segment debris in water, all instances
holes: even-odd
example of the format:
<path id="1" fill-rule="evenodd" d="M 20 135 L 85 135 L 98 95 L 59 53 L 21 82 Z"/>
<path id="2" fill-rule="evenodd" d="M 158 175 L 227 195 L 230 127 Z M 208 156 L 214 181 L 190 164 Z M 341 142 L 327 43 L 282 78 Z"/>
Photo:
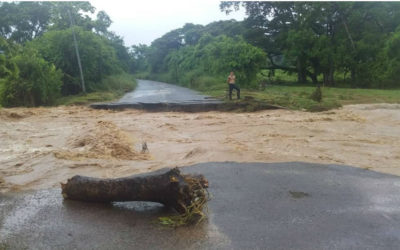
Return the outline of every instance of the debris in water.
<path id="1" fill-rule="evenodd" d="M 149 152 L 149 150 L 146 142 L 143 142 L 142 144 L 142 148 L 141 153 L 143 154 Z"/>
<path id="2" fill-rule="evenodd" d="M 297 199 L 306 197 L 310 196 L 309 194 L 304 192 L 298 191 L 289 191 L 289 192 L 292 197 L 293 198 Z"/>

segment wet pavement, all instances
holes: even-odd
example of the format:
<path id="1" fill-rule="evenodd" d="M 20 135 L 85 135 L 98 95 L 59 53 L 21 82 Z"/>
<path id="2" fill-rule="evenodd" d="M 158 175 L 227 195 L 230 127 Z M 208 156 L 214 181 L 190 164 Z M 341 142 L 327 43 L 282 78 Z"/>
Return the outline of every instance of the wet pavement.
<path id="1" fill-rule="evenodd" d="M 191 103 L 208 102 L 221 102 L 217 100 L 207 96 L 201 94 L 193 90 L 176 85 L 148 80 L 137 80 L 138 84 L 136 89 L 132 92 L 125 94 L 117 103 Z"/>
<path id="2" fill-rule="evenodd" d="M 222 101 L 216 99 L 208 96 L 203 95 L 193 90 L 175 85 L 166 83 L 147 80 L 137 80 L 138 84 L 135 90 L 124 95 L 119 101 L 111 103 L 100 103 L 92 104 L 91 107 L 96 108 L 108 108 L 112 109 L 123 108 L 159 109 L 161 108 L 166 109 L 179 109 L 184 106 L 187 109 L 198 109 L 202 107 L 203 109 L 214 110 Z"/>
<path id="3" fill-rule="evenodd" d="M 199 225 L 175 229 L 165 228 L 157 224 L 157 218 L 171 213 L 161 205 L 155 203 L 135 202 L 107 204 L 88 203 L 62 200 L 60 189 L 44 190 L 26 193 L 4 194 L 0 195 L 0 249 L 137 249 L 397 249 L 400 244 L 400 177 L 388 175 L 353 167 L 304 163 L 204 163 L 183 168 L 184 173 L 202 173 L 208 178 L 210 185 L 209 189 L 212 199 L 209 203 L 209 220 Z"/>

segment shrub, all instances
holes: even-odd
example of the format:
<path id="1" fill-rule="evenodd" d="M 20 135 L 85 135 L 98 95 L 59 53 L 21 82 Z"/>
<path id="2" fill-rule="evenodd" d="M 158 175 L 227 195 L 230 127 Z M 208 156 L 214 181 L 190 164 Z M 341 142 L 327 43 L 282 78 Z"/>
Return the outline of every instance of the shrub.
<path id="1" fill-rule="evenodd" d="M 193 81 L 200 76 L 207 76 L 218 77 L 222 76 L 227 77 L 230 71 L 234 71 L 239 85 L 253 88 L 257 87 L 257 83 L 256 79 L 257 73 L 266 60 L 266 55 L 261 49 L 251 45 L 240 38 L 235 39 L 224 36 L 219 36 L 214 38 L 208 35 L 204 35 L 200 40 L 198 44 L 194 46 L 186 46 L 179 49 L 171 51 L 165 58 L 164 63 L 168 70 L 170 82 L 183 84 L 188 86 L 189 84 L 193 85 Z M 190 72 L 187 78 L 183 77 Z"/>
<path id="2" fill-rule="evenodd" d="M 123 71 L 118 60 L 115 50 L 106 38 L 96 34 L 90 31 L 86 31 L 79 27 L 75 27 L 75 31 L 78 43 L 83 72 L 86 84 L 86 88 L 88 92 L 94 91 L 97 87 L 96 85 L 107 76 L 122 73 Z M 63 74 L 63 80 L 62 93 L 65 95 L 76 94 L 81 92 L 79 73 L 73 39 L 73 28 L 63 30 L 55 30 L 47 32 L 42 36 L 29 43 L 28 46 L 37 49 L 46 60 L 54 64 L 57 68 L 62 70 Z"/>
<path id="3" fill-rule="evenodd" d="M 24 50 L 24 52 L 15 56 L 10 59 L 10 63 L 16 65 L 16 71 L 3 80 L 2 89 L 0 98 L 2 106 L 31 106 L 48 105 L 53 103 L 60 93 L 62 73 L 56 69 L 54 65 L 49 63 L 39 56 L 35 50 Z"/>
<path id="4" fill-rule="evenodd" d="M 96 84 L 95 90 L 98 91 L 105 91 L 122 92 L 126 92 L 131 91 L 135 88 L 137 84 L 135 79 L 133 75 L 127 74 L 121 74 L 117 75 L 113 75 L 105 77 L 100 83 Z"/>
<path id="5" fill-rule="evenodd" d="M 322 92 L 320 86 L 317 86 L 317 87 L 313 93 L 311 94 L 310 99 L 314 100 L 315 101 L 320 103 L 322 100 Z"/>

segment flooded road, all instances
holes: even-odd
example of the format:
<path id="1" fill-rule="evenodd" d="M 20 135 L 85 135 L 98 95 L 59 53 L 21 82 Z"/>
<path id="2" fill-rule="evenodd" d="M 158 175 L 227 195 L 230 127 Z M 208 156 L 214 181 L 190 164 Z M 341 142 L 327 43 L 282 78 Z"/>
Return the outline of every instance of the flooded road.
<path id="1" fill-rule="evenodd" d="M 157 223 L 157 218 L 171 213 L 164 206 L 154 203 L 136 202 L 101 204 L 63 200 L 59 189 L 53 189 L 16 193 L 0 194 L 0 247 L 15 249 L 219 249 L 397 249 L 400 243 L 400 177 L 346 166 L 299 163 L 226 163 L 206 163 L 182 168 L 185 173 L 202 173 L 209 181 L 209 192 L 213 198 L 208 202 L 209 219 L 197 226 L 191 226 L 174 229 L 163 227 Z"/>
<path id="2" fill-rule="evenodd" d="M 134 91 L 126 94 L 116 103 L 183 103 L 206 102 L 221 102 L 217 100 L 207 96 L 203 95 L 196 91 L 186 88 L 171 84 L 160 82 L 153 81 L 149 80 L 138 80 L 138 85 Z"/>
<path id="3" fill-rule="evenodd" d="M 183 166 L 210 161 L 263 162 L 280 162 L 297 161 L 334 164 L 343 164 L 390 174 L 400 175 L 400 104 L 395 104 L 348 105 L 341 109 L 318 113 L 282 110 L 271 110 L 249 113 L 208 112 L 196 113 L 162 112 L 157 113 L 134 110 L 119 111 L 103 110 L 95 110 L 84 107 L 20 108 L 0 109 L 0 188 L 1 192 L 60 187 L 59 183 L 77 174 L 99 177 L 119 177 L 166 167 Z M 147 144 L 149 151 L 141 154 L 143 142 Z"/>
<path id="4" fill-rule="evenodd" d="M 92 108 L 99 109 L 124 109 L 129 108 L 153 111 L 189 111 L 194 112 L 203 111 L 218 110 L 219 105 L 223 105 L 223 101 L 202 94 L 188 88 L 166 83 L 147 80 L 137 80 L 138 84 L 134 91 L 125 94 L 121 99 L 116 102 L 104 103 L 94 103 L 90 105 Z"/>

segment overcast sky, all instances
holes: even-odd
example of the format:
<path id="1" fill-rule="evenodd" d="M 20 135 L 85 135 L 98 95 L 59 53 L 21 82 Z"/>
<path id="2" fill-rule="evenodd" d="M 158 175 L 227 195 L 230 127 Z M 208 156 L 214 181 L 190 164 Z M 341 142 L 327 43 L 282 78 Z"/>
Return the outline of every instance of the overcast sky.
<path id="1" fill-rule="evenodd" d="M 109 0 L 90 0 L 91 4 L 96 7 L 96 11 L 104 10 L 109 15 L 113 23 L 109 29 L 124 37 L 125 45 L 129 46 L 140 43 L 149 45 L 155 39 L 160 37 L 167 32 L 181 27 L 186 23 L 200 24 L 204 25 L 214 21 L 231 19 L 242 20 L 245 16 L 243 8 L 238 12 L 233 12 L 227 15 L 219 9 L 219 1 L 211 0 L 166 0 L 162 1 L 146 0 L 135 1 Z"/>

